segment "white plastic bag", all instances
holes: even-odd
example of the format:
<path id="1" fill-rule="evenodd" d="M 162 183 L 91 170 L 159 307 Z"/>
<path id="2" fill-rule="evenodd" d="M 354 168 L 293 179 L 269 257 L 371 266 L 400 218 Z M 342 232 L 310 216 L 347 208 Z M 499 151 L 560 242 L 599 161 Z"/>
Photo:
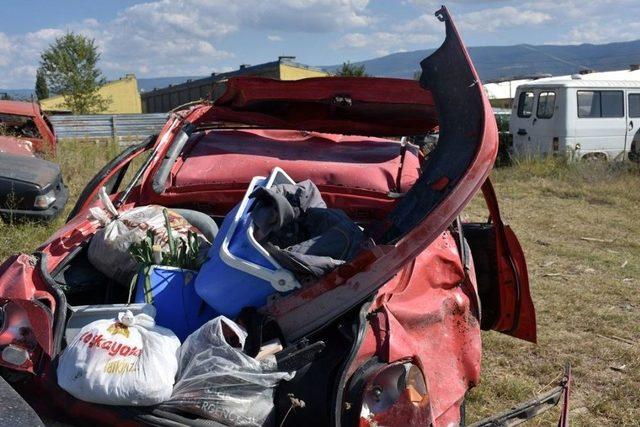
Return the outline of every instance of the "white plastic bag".
<path id="1" fill-rule="evenodd" d="M 181 347 L 179 357 L 179 368 L 172 396 L 163 406 L 188 412 L 234 426 L 263 426 L 268 422 L 274 406 L 273 401 L 274 389 L 281 380 L 290 380 L 294 374 L 276 371 L 275 357 L 271 356 L 261 362 L 241 352 L 247 335 L 241 327 L 225 317 L 221 316 L 210 321 L 188 337 Z"/>
<path id="2" fill-rule="evenodd" d="M 175 375 L 178 367 L 177 354 L 181 341 L 169 330 L 155 325 L 154 320 L 146 314 L 133 315 L 130 311 L 119 313 L 118 319 L 98 320 L 84 327 L 60 356 L 57 372 L 59 386 L 78 399 L 101 404 L 141 406 L 153 405 L 163 402 L 171 396 Z"/>
<path id="3" fill-rule="evenodd" d="M 88 258 L 93 266 L 108 277 L 123 285 L 128 285 L 133 275 L 137 272 L 138 264 L 129 251 L 130 244 L 139 242 L 146 237 L 147 230 L 151 230 L 154 234 L 156 243 L 166 252 L 168 245 L 168 240 L 163 211 L 164 207 L 156 205 L 141 206 L 121 213 L 117 211 L 104 191 L 101 188 L 100 197 L 105 209 L 95 207 L 90 209 L 90 219 L 99 221 L 104 227 L 98 230 L 90 242 L 88 249 Z M 174 237 L 186 240 L 188 230 L 196 231 L 183 217 L 175 212 L 168 210 L 169 220 Z"/>

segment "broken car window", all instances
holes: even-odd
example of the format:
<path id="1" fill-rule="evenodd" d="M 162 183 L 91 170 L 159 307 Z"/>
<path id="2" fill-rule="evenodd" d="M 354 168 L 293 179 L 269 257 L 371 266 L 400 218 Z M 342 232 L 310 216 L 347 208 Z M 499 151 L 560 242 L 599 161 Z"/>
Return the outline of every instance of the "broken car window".
<path id="1" fill-rule="evenodd" d="M 3 135 L 20 137 L 31 138 L 41 138 L 40 134 L 35 123 L 31 117 L 8 114 L 0 114 L 0 134 Z"/>

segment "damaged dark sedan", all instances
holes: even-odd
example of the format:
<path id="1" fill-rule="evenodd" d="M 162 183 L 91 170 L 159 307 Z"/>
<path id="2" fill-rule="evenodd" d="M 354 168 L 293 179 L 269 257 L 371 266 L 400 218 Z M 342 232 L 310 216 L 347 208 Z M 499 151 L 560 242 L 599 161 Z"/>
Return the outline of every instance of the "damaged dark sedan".
<path id="1" fill-rule="evenodd" d="M 0 216 L 7 221 L 26 219 L 48 221 L 56 217 L 64 207 L 68 198 L 68 191 L 63 181 L 59 165 L 41 157 L 55 152 L 56 138 L 51 125 L 35 103 L 14 101 L 0 101 Z"/>

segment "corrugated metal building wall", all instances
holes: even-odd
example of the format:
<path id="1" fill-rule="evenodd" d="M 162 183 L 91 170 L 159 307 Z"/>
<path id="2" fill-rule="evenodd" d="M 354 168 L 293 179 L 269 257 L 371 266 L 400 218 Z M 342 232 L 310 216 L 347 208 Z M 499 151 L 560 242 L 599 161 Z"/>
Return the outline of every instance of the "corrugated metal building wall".
<path id="1" fill-rule="evenodd" d="M 148 136 L 159 132 L 169 117 L 165 112 L 160 114 L 137 114 L 115 115 L 53 115 L 48 117 L 53 126 L 58 139 L 72 139 L 95 140 L 110 139 L 120 141 L 133 141 L 140 140 Z"/>

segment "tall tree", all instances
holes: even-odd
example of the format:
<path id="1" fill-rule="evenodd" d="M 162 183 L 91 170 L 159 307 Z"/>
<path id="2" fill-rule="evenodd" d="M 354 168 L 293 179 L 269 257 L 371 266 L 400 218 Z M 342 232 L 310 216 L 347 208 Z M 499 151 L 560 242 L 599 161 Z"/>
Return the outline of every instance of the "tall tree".
<path id="1" fill-rule="evenodd" d="M 49 91 L 46 80 L 44 70 L 41 68 L 39 68 L 36 73 L 35 92 L 37 99 L 40 100 L 45 99 L 49 97 Z"/>
<path id="2" fill-rule="evenodd" d="M 107 81 L 97 66 L 100 56 L 94 40 L 75 33 L 70 32 L 58 38 L 42 53 L 40 66 L 43 71 L 48 88 L 54 94 L 62 95 L 66 106 L 76 114 L 83 114 L 100 112 L 108 107 L 110 100 L 103 97 L 98 93 L 99 87 Z"/>
<path id="3" fill-rule="evenodd" d="M 369 77 L 365 70 L 365 65 L 359 65 L 353 64 L 348 61 L 342 64 L 341 68 L 336 71 L 336 76 L 353 77 Z"/>

